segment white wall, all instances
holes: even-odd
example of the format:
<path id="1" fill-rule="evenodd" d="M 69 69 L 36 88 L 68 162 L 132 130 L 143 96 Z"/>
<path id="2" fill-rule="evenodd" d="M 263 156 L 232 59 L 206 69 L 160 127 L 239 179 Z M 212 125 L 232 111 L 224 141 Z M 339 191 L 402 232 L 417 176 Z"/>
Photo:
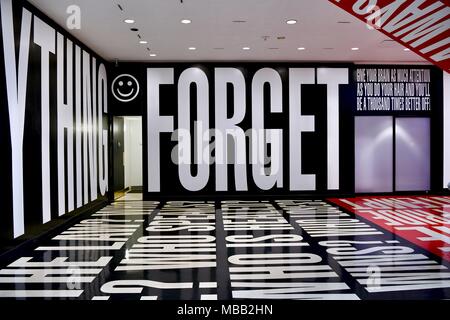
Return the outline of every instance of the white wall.
<path id="1" fill-rule="evenodd" d="M 125 178 L 125 187 L 136 186 L 143 186 L 142 173 L 142 117 L 124 117 L 125 130 L 124 137 L 125 144 L 124 149 L 124 156 Z"/>
<path id="2" fill-rule="evenodd" d="M 444 188 L 447 188 L 447 185 L 450 181 L 450 74 L 444 71 Z"/>

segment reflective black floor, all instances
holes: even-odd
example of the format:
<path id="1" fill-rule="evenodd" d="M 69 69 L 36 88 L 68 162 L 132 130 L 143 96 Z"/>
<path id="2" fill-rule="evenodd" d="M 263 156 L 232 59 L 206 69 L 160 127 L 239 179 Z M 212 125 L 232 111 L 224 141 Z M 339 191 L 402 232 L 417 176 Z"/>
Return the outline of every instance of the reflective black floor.
<path id="1" fill-rule="evenodd" d="M 160 300 L 299 299 L 357 300 L 364 299 L 450 299 L 450 274 L 448 261 L 363 218 L 322 200 L 280 200 L 278 201 L 157 202 L 139 201 L 117 201 L 59 234 L 40 243 L 35 249 L 28 252 L 17 252 L 17 256 L 0 259 L 0 299 Z M 449 216 L 442 210 L 442 216 Z"/>

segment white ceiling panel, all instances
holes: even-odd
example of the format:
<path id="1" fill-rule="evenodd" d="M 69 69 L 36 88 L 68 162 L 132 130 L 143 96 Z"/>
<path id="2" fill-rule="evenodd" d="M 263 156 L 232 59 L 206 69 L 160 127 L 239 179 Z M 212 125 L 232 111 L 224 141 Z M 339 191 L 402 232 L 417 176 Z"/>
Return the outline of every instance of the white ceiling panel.
<path id="1" fill-rule="evenodd" d="M 377 31 L 369 30 L 365 24 L 325 0 L 182 0 L 136 0 L 28 0 L 33 4 L 66 29 L 67 7 L 75 4 L 81 8 L 81 30 L 67 30 L 107 60 L 134 61 L 331 61 L 412 63 L 425 62 L 422 58 L 412 52 L 404 51 L 402 46 L 396 43 L 386 43 L 387 37 Z M 291 18 L 299 22 L 290 26 L 285 22 Z M 132 25 L 124 23 L 124 19 L 132 19 L 136 22 Z M 192 20 L 191 24 L 181 24 L 182 19 Z M 139 44 L 138 35 L 149 44 Z M 138 28 L 138 32 L 130 31 L 131 27 Z M 193 46 L 197 50 L 188 50 Z M 247 46 L 251 50 L 242 50 Z M 360 50 L 352 51 L 356 46 Z M 306 50 L 298 50 L 299 46 Z M 153 58 L 149 54 L 157 54 Z"/>

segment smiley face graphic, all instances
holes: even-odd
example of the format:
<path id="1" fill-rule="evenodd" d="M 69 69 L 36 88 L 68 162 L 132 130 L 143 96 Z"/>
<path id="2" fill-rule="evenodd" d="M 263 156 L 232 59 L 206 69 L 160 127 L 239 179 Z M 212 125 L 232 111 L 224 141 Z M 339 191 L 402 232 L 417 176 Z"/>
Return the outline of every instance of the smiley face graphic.
<path id="1" fill-rule="evenodd" d="M 129 74 L 123 74 L 116 77 L 113 82 L 111 89 L 113 94 L 116 99 L 122 102 L 129 102 L 135 99 L 138 94 L 140 89 L 139 84 L 136 78 Z"/>

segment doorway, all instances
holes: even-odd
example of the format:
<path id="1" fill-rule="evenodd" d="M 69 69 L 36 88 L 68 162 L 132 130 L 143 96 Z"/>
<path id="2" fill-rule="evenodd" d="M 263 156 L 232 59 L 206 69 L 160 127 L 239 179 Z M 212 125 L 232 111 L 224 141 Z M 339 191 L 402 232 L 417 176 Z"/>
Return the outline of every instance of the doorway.
<path id="1" fill-rule="evenodd" d="M 114 199 L 119 201 L 134 200 L 142 200 L 143 183 L 142 144 L 142 116 L 118 116 L 113 118 L 113 155 L 114 187 Z"/>
<path id="2" fill-rule="evenodd" d="M 425 117 L 364 116 L 356 116 L 355 121 L 355 193 L 369 193 L 412 192 L 429 191 L 431 182 L 430 163 L 431 155 L 430 144 L 430 119 Z"/>

